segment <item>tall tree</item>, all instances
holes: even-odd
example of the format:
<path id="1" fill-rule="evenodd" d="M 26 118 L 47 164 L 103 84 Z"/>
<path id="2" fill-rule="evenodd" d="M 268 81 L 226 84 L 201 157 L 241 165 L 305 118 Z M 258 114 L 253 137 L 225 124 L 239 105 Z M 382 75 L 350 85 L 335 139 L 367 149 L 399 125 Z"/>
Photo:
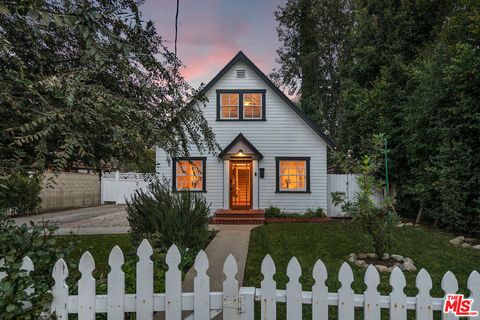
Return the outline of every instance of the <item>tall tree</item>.
<path id="1" fill-rule="evenodd" d="M 272 74 L 277 83 L 286 87 L 291 95 L 299 95 L 300 105 L 304 112 L 320 125 L 324 127 L 333 138 L 337 138 L 338 119 L 341 102 L 340 94 L 341 86 L 340 68 L 348 53 L 346 42 L 351 26 L 351 0 L 288 0 L 286 4 L 275 12 L 275 16 L 279 24 L 277 30 L 279 39 L 282 43 L 282 47 L 277 50 L 279 67 Z"/>
<path id="2" fill-rule="evenodd" d="M 133 161 L 143 156 L 152 145 L 157 144 L 172 154 L 187 153 L 190 142 L 205 151 L 215 151 L 214 135 L 195 104 L 204 102 L 198 91 L 190 87 L 179 72 L 180 61 L 165 47 L 152 22 L 142 22 L 139 4 L 143 1 L 129 0 L 114 1 L 92 0 L 22 0 L 18 1 L 1 1 L 0 6 L 0 164 L 3 172 L 7 174 L 20 166 L 40 171 L 46 168 L 66 168 L 77 160 L 99 170 L 105 168 L 112 160 Z"/>

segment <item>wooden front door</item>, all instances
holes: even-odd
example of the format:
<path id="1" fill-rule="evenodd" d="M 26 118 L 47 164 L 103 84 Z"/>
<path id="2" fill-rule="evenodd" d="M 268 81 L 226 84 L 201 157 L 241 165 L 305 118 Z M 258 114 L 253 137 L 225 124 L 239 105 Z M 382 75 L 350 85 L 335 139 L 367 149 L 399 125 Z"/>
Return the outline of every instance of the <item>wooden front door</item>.
<path id="1" fill-rule="evenodd" d="M 230 160 L 230 209 L 252 209 L 252 161 L 238 160 Z"/>

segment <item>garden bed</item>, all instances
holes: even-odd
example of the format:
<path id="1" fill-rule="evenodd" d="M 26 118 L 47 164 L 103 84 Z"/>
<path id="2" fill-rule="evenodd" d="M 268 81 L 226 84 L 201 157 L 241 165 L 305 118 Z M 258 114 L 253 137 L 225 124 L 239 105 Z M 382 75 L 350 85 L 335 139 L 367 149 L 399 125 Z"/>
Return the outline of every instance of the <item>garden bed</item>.
<path id="1" fill-rule="evenodd" d="M 268 217 L 270 218 L 265 218 L 265 222 L 268 223 L 320 223 L 334 221 L 330 218 L 326 217 Z"/>

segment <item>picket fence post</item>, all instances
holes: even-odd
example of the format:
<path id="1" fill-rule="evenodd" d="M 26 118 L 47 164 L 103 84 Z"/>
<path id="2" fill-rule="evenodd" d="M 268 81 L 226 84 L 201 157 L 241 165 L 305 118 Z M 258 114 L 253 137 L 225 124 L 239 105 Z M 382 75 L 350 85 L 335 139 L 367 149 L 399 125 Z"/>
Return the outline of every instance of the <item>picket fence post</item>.
<path id="1" fill-rule="evenodd" d="M 238 309 L 239 299 L 239 289 L 238 282 L 235 277 L 238 272 L 238 265 L 236 260 L 232 254 L 229 254 L 224 263 L 223 270 L 224 275 L 225 273 L 225 279 L 223 283 L 223 319 L 231 319 L 233 320 L 238 319 L 239 315 Z"/>
<path id="2" fill-rule="evenodd" d="M 354 320 L 354 292 L 350 285 L 353 283 L 353 272 L 350 266 L 347 262 L 344 262 L 340 269 L 338 278 L 341 285 L 340 289 L 338 291 L 338 318 L 344 320 Z"/>
<path id="3" fill-rule="evenodd" d="M 364 293 L 364 319 L 375 320 L 380 320 L 380 305 L 379 307 L 380 299 L 380 294 L 377 289 L 380 282 L 380 278 L 377 270 L 371 263 L 367 269 L 364 276 L 364 282 L 367 287 Z"/>
<path id="4" fill-rule="evenodd" d="M 477 271 L 473 271 L 470 275 L 467 281 L 467 288 L 469 289 L 470 293 L 469 299 L 473 299 L 473 303 L 472 308 L 473 310 L 478 312 L 478 315 L 469 319 L 474 320 L 480 320 L 480 273 Z"/>
<path id="5" fill-rule="evenodd" d="M 389 312 L 391 320 L 404 320 L 407 318 L 406 297 L 404 290 L 406 284 L 406 280 L 404 275 L 400 268 L 395 267 L 391 273 L 389 281 L 392 288 L 390 295 L 390 307 Z"/>
<path id="6" fill-rule="evenodd" d="M 181 261 L 181 257 L 178 248 L 174 245 L 172 245 L 167 252 L 166 258 L 166 262 L 168 266 L 168 270 L 165 275 L 165 295 L 166 299 L 165 306 L 165 318 L 169 320 L 181 320 L 182 316 L 181 279 L 181 273 L 178 267 Z"/>
<path id="7" fill-rule="evenodd" d="M 122 251 L 119 246 L 115 246 L 111 251 L 109 257 L 108 263 L 112 269 L 108 275 L 108 288 L 107 303 L 107 319 L 110 320 L 120 319 L 124 318 L 125 310 L 125 275 L 122 270 L 122 266 L 124 263 L 124 256 Z"/>
<path id="8" fill-rule="evenodd" d="M 276 283 L 273 278 L 276 271 L 275 265 L 271 256 L 268 253 L 264 258 L 261 265 L 261 272 L 264 278 L 261 282 L 261 320 L 276 320 Z"/>
<path id="9" fill-rule="evenodd" d="M 448 271 L 444 276 L 442 279 L 441 286 L 445 294 L 444 297 L 444 301 L 447 294 L 455 294 L 458 290 L 458 284 L 457 280 L 455 276 L 452 272 Z M 445 320 L 453 320 L 458 319 L 454 314 L 450 313 L 442 313 L 442 319 Z"/>
<path id="10" fill-rule="evenodd" d="M 430 295 L 430 291 L 432 288 L 432 282 L 431 278 L 429 274 L 423 267 L 417 275 L 416 280 L 416 286 L 418 289 L 418 293 L 416 297 L 416 320 L 429 320 L 433 319 L 433 315 L 432 304 L 433 300 Z"/>
<path id="11" fill-rule="evenodd" d="M 54 285 L 52 288 L 52 295 L 53 297 L 51 307 L 51 312 L 55 314 L 58 320 L 68 320 L 69 298 L 68 300 L 69 292 L 69 288 L 66 283 L 66 279 L 68 276 L 68 267 L 63 259 L 59 259 L 55 264 L 53 269 L 52 276 L 54 280 Z"/>
<path id="12" fill-rule="evenodd" d="M 95 268 L 94 260 L 90 252 L 86 251 L 81 257 L 79 264 L 79 270 L 81 274 L 81 277 L 78 282 L 78 320 L 95 320 L 96 316 L 96 281 L 92 275 Z"/>
<path id="13" fill-rule="evenodd" d="M 312 319 L 328 319 L 328 288 L 325 283 L 327 279 L 328 275 L 327 270 L 324 264 L 321 260 L 317 260 L 314 266 L 313 271 L 313 279 L 316 281 L 312 287 Z"/>
<path id="14" fill-rule="evenodd" d="M 196 257 L 194 265 L 197 274 L 194 280 L 194 316 L 195 320 L 210 320 L 210 279 L 207 273 L 209 266 L 208 259 L 206 253 L 202 250 L 200 250 Z"/>
<path id="15" fill-rule="evenodd" d="M 299 281 L 301 274 L 301 267 L 295 256 L 289 262 L 287 268 L 287 274 L 289 281 L 286 286 L 287 304 L 287 320 L 293 320 L 302 318 L 302 286 Z"/>

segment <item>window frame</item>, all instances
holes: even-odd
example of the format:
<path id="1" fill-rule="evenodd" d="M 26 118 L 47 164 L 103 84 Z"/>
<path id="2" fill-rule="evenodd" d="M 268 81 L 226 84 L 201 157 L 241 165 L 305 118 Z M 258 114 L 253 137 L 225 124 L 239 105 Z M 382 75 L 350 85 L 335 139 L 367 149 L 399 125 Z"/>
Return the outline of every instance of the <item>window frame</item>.
<path id="1" fill-rule="evenodd" d="M 276 164 L 276 193 L 311 193 L 310 186 L 310 157 L 277 157 L 275 158 Z M 306 163 L 306 169 L 305 167 L 306 172 L 305 179 L 306 177 L 305 186 L 305 190 L 281 190 L 280 187 L 280 161 L 305 161 Z"/>
<path id="2" fill-rule="evenodd" d="M 220 90 L 216 90 L 216 106 L 217 110 L 216 114 L 217 118 L 216 121 L 266 121 L 266 89 L 222 89 Z M 244 113 L 243 96 L 246 94 L 262 94 L 261 101 L 261 118 L 244 118 Z M 239 94 L 238 118 L 222 118 L 221 113 L 221 94 Z"/>
<path id="3" fill-rule="evenodd" d="M 206 189 L 206 162 L 207 158 L 205 157 L 173 157 L 172 160 L 172 191 L 175 192 L 207 192 Z M 180 161 L 202 161 L 202 189 L 200 190 L 178 190 L 177 187 L 177 177 L 176 170 L 177 162 Z"/>

